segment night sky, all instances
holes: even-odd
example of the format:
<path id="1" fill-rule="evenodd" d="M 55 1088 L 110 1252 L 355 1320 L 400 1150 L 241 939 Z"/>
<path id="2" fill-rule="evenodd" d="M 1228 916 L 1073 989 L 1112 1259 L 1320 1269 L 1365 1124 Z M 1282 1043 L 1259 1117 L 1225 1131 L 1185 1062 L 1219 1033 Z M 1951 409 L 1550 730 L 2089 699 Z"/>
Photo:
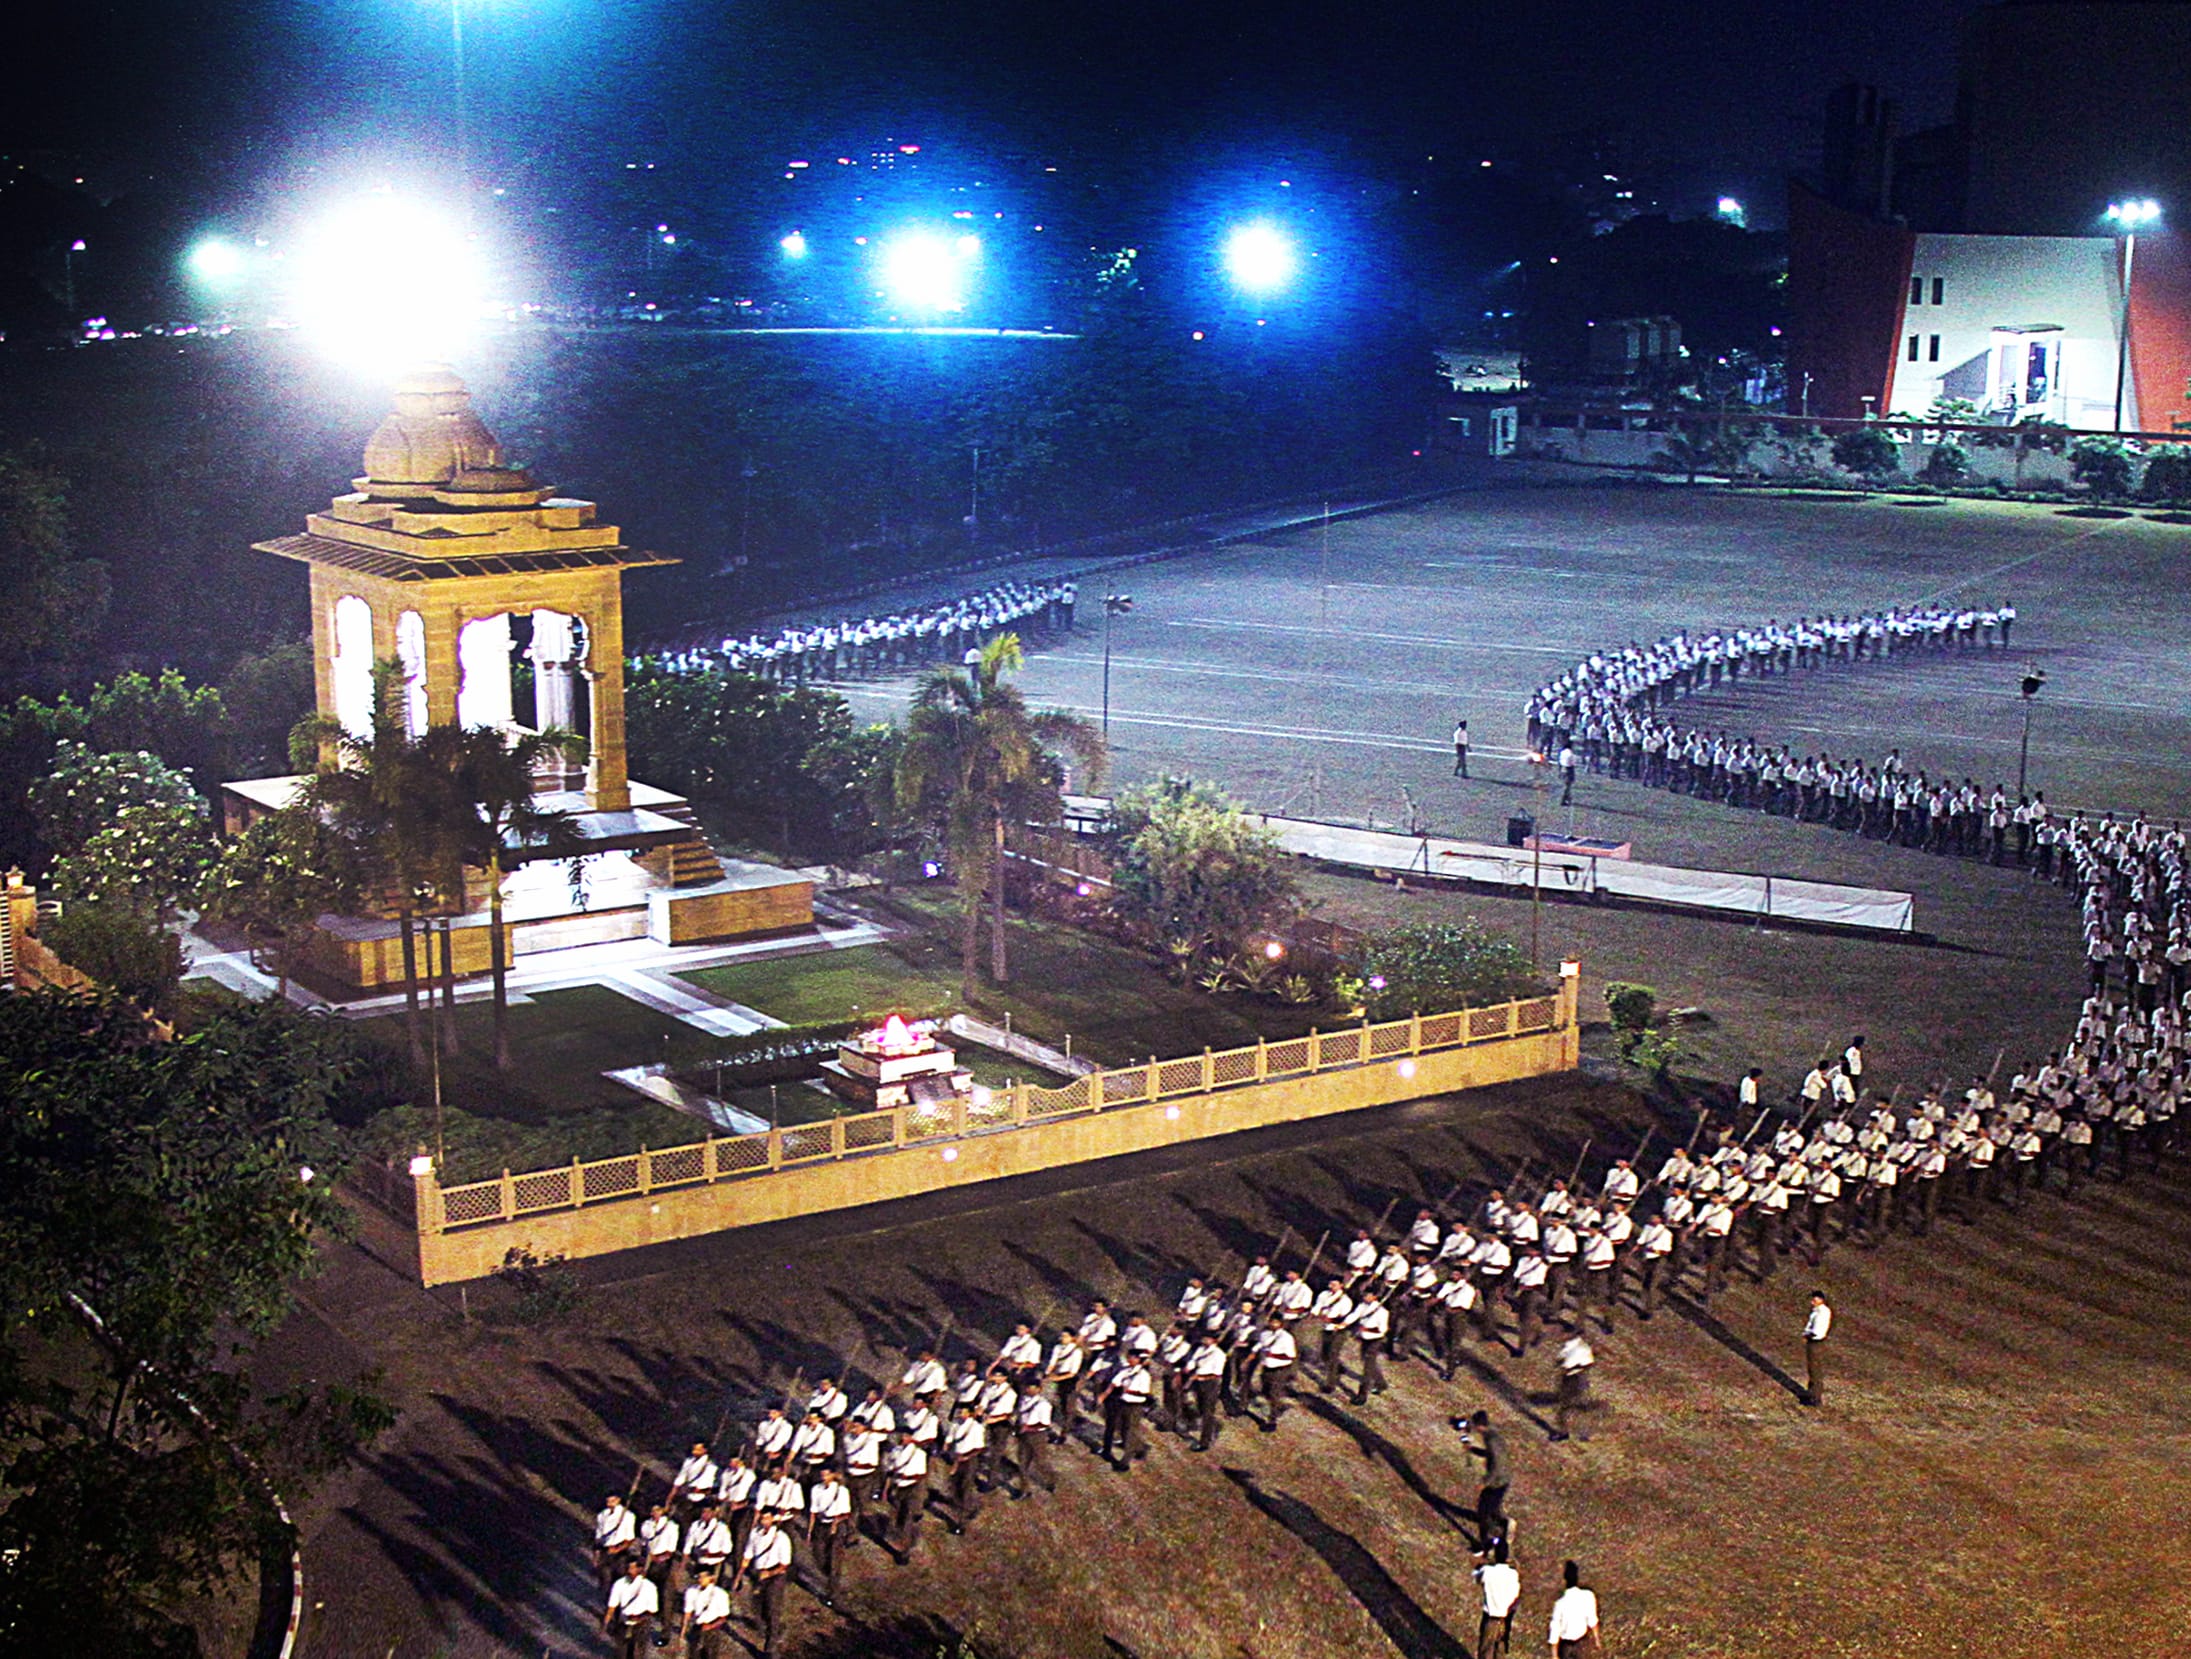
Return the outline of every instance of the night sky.
<path id="1" fill-rule="evenodd" d="M 1535 137 L 1600 131 L 1677 212 L 1697 211 L 1727 189 L 1777 218 L 1780 179 L 1815 156 L 1822 96 L 1843 77 L 1873 80 L 1904 101 L 1906 125 L 1945 118 L 1952 98 L 1956 26 L 1975 0 L 1756 0 L 1707 6 L 1621 3 L 1353 6 L 1294 0 L 1248 5 L 990 3 L 769 0 L 737 7 L 694 0 L 464 0 L 477 159 L 483 169 L 538 184 L 639 155 L 677 169 L 722 170 L 894 134 L 1169 172 L 1269 152 L 1370 162 L 1445 143 L 1521 152 Z M 31 8 L 0 133 L 5 146 L 78 152 L 110 184 L 151 174 L 239 204 L 320 162 L 412 164 L 446 142 L 429 115 L 448 76 L 448 0 L 143 0 Z"/>

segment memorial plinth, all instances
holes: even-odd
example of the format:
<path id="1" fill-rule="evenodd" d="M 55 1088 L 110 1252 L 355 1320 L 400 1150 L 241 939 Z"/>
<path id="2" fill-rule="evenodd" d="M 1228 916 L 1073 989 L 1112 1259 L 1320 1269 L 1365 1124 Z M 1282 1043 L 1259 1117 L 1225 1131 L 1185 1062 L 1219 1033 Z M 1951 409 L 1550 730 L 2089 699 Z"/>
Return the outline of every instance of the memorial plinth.
<path id="1" fill-rule="evenodd" d="M 971 1096 L 974 1086 L 971 1073 L 958 1066 L 954 1050 L 940 1043 L 927 1022 L 910 1023 L 893 1014 L 882 1026 L 847 1039 L 835 1059 L 822 1065 L 824 1081 L 833 1093 L 863 1112 L 908 1106 L 933 1107 Z"/>

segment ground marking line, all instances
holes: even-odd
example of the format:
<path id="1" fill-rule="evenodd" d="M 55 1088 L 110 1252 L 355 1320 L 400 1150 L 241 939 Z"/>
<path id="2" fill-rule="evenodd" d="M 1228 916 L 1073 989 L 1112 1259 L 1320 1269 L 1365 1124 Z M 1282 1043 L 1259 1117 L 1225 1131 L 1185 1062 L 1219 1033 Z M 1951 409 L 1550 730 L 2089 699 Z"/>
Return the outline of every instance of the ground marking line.
<path id="1" fill-rule="evenodd" d="M 1531 646 L 1490 642 L 1464 642 L 1448 636 L 1436 636 L 1209 618 L 1165 618 L 1164 625 L 1169 627 L 1196 628 L 1214 631 L 1241 630 L 1425 645 L 1450 649 L 1459 647 L 1495 651 L 1504 651 L 1565 658 L 1574 653 L 1567 647 Z"/>
<path id="2" fill-rule="evenodd" d="M 2003 573 L 2071 548 L 2124 522 L 2137 522 L 2132 520 L 2108 520 L 2054 544 L 1987 570 L 1970 575 L 1921 597 L 1915 604 L 1932 604 L 1976 583 L 1989 580 Z"/>

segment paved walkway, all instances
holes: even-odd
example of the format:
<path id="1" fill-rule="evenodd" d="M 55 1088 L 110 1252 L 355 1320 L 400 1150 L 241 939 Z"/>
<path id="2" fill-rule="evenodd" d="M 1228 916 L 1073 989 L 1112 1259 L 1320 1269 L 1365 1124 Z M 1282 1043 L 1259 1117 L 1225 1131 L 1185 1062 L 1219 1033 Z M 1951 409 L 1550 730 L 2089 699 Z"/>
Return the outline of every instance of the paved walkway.
<path id="1" fill-rule="evenodd" d="M 1091 1074 L 1100 1068 L 1083 1056 L 1074 1056 L 1009 1030 L 977 1021 L 963 1014 L 952 1014 L 945 1024 L 951 1034 L 993 1050 L 1023 1059 L 1066 1077 Z"/>
<path id="2" fill-rule="evenodd" d="M 673 1109 L 683 1112 L 728 1133 L 741 1135 L 765 1132 L 771 1127 L 768 1122 L 723 1100 L 678 1081 L 660 1062 L 608 1071 L 602 1075 Z"/>

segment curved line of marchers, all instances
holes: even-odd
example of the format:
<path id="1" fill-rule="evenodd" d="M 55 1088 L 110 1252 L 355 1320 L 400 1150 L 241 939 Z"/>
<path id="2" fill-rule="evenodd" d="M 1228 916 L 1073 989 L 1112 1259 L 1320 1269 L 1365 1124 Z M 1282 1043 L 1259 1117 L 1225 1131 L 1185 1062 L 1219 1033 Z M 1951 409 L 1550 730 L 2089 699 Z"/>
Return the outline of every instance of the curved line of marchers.
<path id="1" fill-rule="evenodd" d="M 1741 1141 L 1728 1126 L 1706 1155 L 1676 1149 L 1647 1182 L 1638 1166 L 1651 1137 L 1589 1187 L 1553 1178 L 1525 1202 L 1520 1170 L 1457 1224 L 1449 1208 L 1463 1181 L 1392 1241 L 1381 1241 L 1385 1219 L 1359 1230 L 1321 1294 L 1307 1284 L 1324 1246 L 1300 1270 L 1258 1257 L 1238 1288 L 1195 1280 L 1158 1347 L 1178 1365 L 1207 1332 L 1227 1348 L 1226 1410 L 1252 1416 L 1261 1366 L 1252 1344 L 1272 1310 L 1296 1310 L 1297 1377 L 1328 1364 L 1325 1386 L 1342 1384 L 1338 1345 L 1305 1334 L 1356 1331 L 1370 1290 L 1393 1317 L 1389 1348 L 1396 1361 L 1429 1358 L 1451 1380 L 1467 1329 L 1507 1354 L 1525 1355 L 1575 1292 L 1575 1331 L 1587 1331 L 1593 1301 L 1607 1330 L 1633 1287 L 1646 1308 L 1694 1275 L 1705 1305 L 1744 1252 L 1761 1278 L 1793 1249 L 1815 1261 L 1839 1232 L 1875 1240 L 1899 1226 L 1928 1231 L 1944 1188 L 1961 1214 L 1996 1196 L 2018 1203 L 2060 1173 L 2069 1193 L 2111 1153 L 2122 1175 L 2141 1151 L 2155 1164 L 2169 1147 L 2187 1051 L 2185 949 L 2170 961 L 2154 941 L 2185 937 L 2185 836 L 2138 819 L 2042 813 L 1975 832 L 1931 809 L 1865 812 L 1855 790 L 1836 809 L 1830 780 L 1782 777 L 1767 797 L 1762 765 L 1747 793 L 1741 763 L 1650 760 L 1641 727 L 1587 731 L 1584 715 L 1651 717 L 1667 736 L 1692 737 L 1654 712 L 1736 673 L 1787 674 L 1834 660 L 1886 662 L 1894 649 L 2005 649 L 2013 611 L 1929 609 L 1781 624 L 1600 654 L 1541 689 L 1530 708 L 1532 744 L 1598 741 L 1597 764 L 1622 774 L 1869 833 L 2018 860 L 2083 897 L 2095 986 L 2075 1033 L 2059 1052 L 2014 1079 L 2003 1100 L 1982 1077 L 1956 1099 L 1935 1088 L 1902 1114 L 1891 1101 L 1866 1103 L 1840 1063 L 1821 1060 L 1766 1143 L 1755 1138 L 1772 1114 L 1763 1111 Z M 1118 1350 L 1115 1340 L 1084 1371 L 1082 1392 L 1101 1391 Z M 1077 1335 L 1052 1342 L 1033 1388 L 1051 1390 L 1058 1355 Z M 1921 777 L 1848 763 L 1845 778 Z M 1000 1357 L 970 1373 L 980 1386 L 1007 1373 Z M 887 1393 L 895 1417 L 915 1365 Z M 1357 1335 L 1356 1389 L 1369 1381 Z M 756 1456 L 751 1434 L 740 1441 L 740 1460 Z M 2111 963 L 2130 964 L 2120 985 Z"/>
<path id="2" fill-rule="evenodd" d="M 805 627 L 786 626 L 772 637 L 724 638 L 718 646 L 688 648 L 633 658 L 630 667 L 653 666 L 680 677 L 719 671 L 749 674 L 787 684 L 818 683 L 883 674 L 934 662 L 957 666 L 963 652 L 1026 622 L 1035 634 L 1069 633 L 1075 624 L 1076 580 L 1050 582 L 1006 582 L 959 599 L 895 613 L 842 618 Z"/>

